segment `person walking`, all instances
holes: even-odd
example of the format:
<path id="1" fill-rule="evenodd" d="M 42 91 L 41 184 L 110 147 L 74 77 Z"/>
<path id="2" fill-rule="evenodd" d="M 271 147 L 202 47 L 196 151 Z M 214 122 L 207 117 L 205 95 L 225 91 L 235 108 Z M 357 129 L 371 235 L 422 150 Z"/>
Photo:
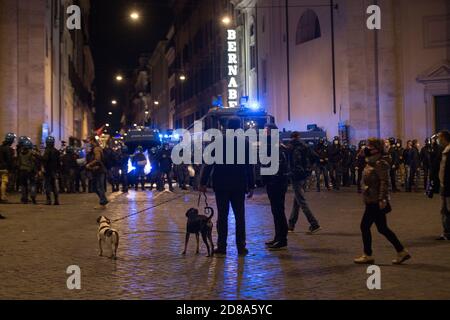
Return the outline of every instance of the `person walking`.
<path id="1" fill-rule="evenodd" d="M 306 182 L 311 173 L 309 165 L 317 160 L 309 148 L 301 141 L 299 132 L 294 132 L 291 136 L 291 141 L 288 146 L 289 154 L 289 168 L 294 194 L 294 200 L 289 222 L 289 231 L 293 232 L 299 217 L 299 211 L 301 208 L 310 225 L 309 229 L 309 233 L 312 234 L 316 233 L 321 230 L 318 220 L 316 219 L 308 205 L 305 196 L 305 190 Z"/>
<path id="2" fill-rule="evenodd" d="M 353 263 L 360 264 L 374 264 L 375 260 L 373 256 L 372 245 L 371 227 L 375 223 L 380 234 L 386 237 L 388 241 L 392 244 L 397 252 L 397 258 L 392 261 L 393 264 L 401 264 L 412 257 L 400 242 L 394 232 L 390 230 L 387 224 L 387 215 L 391 210 L 389 202 L 389 174 L 390 166 L 387 161 L 383 159 L 384 143 L 381 139 L 371 138 L 368 142 L 365 152 L 367 163 L 363 175 L 363 182 L 365 186 L 363 196 L 365 204 L 365 210 L 361 224 L 361 229 L 364 247 L 364 254 L 360 257 L 355 259 Z"/>
<path id="3" fill-rule="evenodd" d="M 438 178 L 439 182 L 435 186 L 440 189 L 441 199 L 441 216 L 443 231 L 442 235 L 437 238 L 437 240 L 443 240 L 447 241 L 450 240 L 450 131 L 441 131 L 438 136 L 438 142 L 442 149 L 443 147 L 442 153 L 440 157 L 439 168 L 432 170 L 439 172 Z"/>
<path id="4" fill-rule="evenodd" d="M 267 175 L 262 177 L 263 181 L 266 186 L 266 190 L 271 206 L 271 211 L 273 216 L 275 229 L 275 235 L 273 239 L 265 243 L 269 250 L 278 250 L 286 248 L 288 244 L 288 224 L 285 212 L 285 198 L 288 187 L 288 159 L 287 148 L 278 141 L 272 141 L 271 130 L 278 130 L 277 126 L 273 124 L 266 124 L 265 128 L 268 139 L 268 150 L 267 154 L 270 158 L 273 144 L 279 144 L 277 149 L 279 153 L 279 171 L 274 175 Z"/>
<path id="5" fill-rule="evenodd" d="M 60 173 L 61 166 L 60 155 L 59 151 L 55 147 L 55 138 L 50 136 L 46 140 L 46 148 L 43 155 L 42 159 L 44 171 L 44 181 L 46 197 L 46 205 L 51 205 L 52 203 L 51 195 L 53 192 L 54 200 L 54 205 L 59 205 L 57 183 L 56 181 L 58 173 Z"/>
<path id="6" fill-rule="evenodd" d="M 32 150 L 33 146 L 32 142 L 29 140 L 24 141 L 19 153 L 18 154 L 18 171 L 19 181 L 21 188 L 22 193 L 21 200 L 22 204 L 28 204 L 30 195 L 33 204 L 37 204 L 36 199 L 36 176 L 37 172 L 35 155 Z"/>
<path id="7" fill-rule="evenodd" d="M 395 193 L 400 191 L 397 187 L 397 172 L 399 169 L 400 162 L 398 150 L 396 144 L 396 139 L 392 137 L 390 138 L 389 139 L 389 146 L 388 153 L 391 159 L 391 165 L 389 175 L 390 173 L 390 179 L 392 192 Z"/>
<path id="8" fill-rule="evenodd" d="M 327 190 L 330 190 L 329 180 L 328 167 L 328 148 L 326 144 L 326 142 L 324 138 L 320 138 L 318 144 L 315 149 L 315 152 L 318 154 L 319 158 L 319 162 L 316 167 L 316 174 L 317 192 L 321 192 L 321 177 L 323 174 L 325 186 Z"/>
<path id="9" fill-rule="evenodd" d="M 329 173 L 334 190 L 340 190 L 342 182 L 343 160 L 343 152 L 341 143 L 340 139 L 337 135 L 328 149 L 329 167 Z"/>
<path id="10" fill-rule="evenodd" d="M 89 139 L 91 146 L 90 156 L 88 157 L 90 160 L 86 166 L 86 169 L 90 171 L 92 175 L 94 186 L 95 191 L 99 198 L 99 206 L 94 209 L 102 210 L 106 209 L 106 205 L 109 203 L 107 198 L 105 194 L 105 183 L 106 175 L 107 171 L 104 162 L 103 155 L 103 151 L 95 137 L 96 136 L 91 136 Z"/>
<path id="11" fill-rule="evenodd" d="M 228 219 L 230 204 L 233 210 L 236 222 L 236 244 L 239 256 L 244 256 L 248 254 L 246 246 L 245 200 L 246 193 L 250 199 L 253 195 L 253 191 L 255 183 L 253 166 L 249 164 L 248 156 L 244 164 L 237 164 L 237 144 L 244 142 L 246 146 L 246 150 L 249 150 L 248 142 L 239 140 L 246 138 L 242 136 L 234 138 L 234 145 L 230 146 L 226 138 L 223 138 L 223 154 L 222 165 L 218 163 L 207 165 L 203 168 L 200 178 L 200 183 L 199 192 L 206 192 L 208 183 L 211 175 L 213 189 L 215 193 L 218 215 L 217 225 L 218 237 L 217 247 L 214 251 L 215 254 L 221 255 L 225 255 L 227 248 L 228 226 Z M 227 124 L 227 128 L 231 130 L 237 130 L 241 128 L 241 123 L 239 118 L 230 118 Z M 234 160 L 233 164 L 227 164 L 227 151 L 234 147 Z"/>

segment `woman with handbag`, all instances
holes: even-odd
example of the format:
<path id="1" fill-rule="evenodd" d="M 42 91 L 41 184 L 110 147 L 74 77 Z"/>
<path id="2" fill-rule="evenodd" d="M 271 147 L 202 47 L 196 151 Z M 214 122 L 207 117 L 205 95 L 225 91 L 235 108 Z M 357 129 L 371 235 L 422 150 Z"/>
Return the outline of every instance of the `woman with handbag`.
<path id="1" fill-rule="evenodd" d="M 390 230 L 387 224 L 387 214 L 392 210 L 389 201 L 389 175 L 390 165 L 383 157 L 384 147 L 384 143 L 381 139 L 371 138 L 368 142 L 365 153 L 367 164 L 364 170 L 363 175 L 364 190 L 363 195 L 366 207 L 361 224 L 361 229 L 364 247 L 364 255 L 354 260 L 355 264 L 374 264 L 375 260 L 372 255 L 372 244 L 371 227 L 375 223 L 379 233 L 386 237 L 389 242 L 393 245 L 398 254 L 397 258 L 392 261 L 393 264 L 401 264 L 412 257 L 400 242 L 394 232 Z"/>

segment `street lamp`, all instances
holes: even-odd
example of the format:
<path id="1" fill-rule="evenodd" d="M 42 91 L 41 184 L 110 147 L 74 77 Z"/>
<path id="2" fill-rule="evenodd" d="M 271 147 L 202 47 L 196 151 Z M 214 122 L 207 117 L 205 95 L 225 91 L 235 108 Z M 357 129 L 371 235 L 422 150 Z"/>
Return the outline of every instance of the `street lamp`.
<path id="1" fill-rule="evenodd" d="M 179 80 L 184 81 L 186 80 L 186 76 L 183 74 L 179 76 Z"/>
<path id="2" fill-rule="evenodd" d="M 111 125 L 108 123 L 107 122 L 106 127 L 109 127 Z"/>
<path id="3" fill-rule="evenodd" d="M 221 21 L 222 21 L 223 24 L 227 26 L 230 25 L 231 21 L 231 18 L 228 16 L 224 16 Z"/>
<path id="4" fill-rule="evenodd" d="M 117 100 L 112 100 L 112 102 L 110 102 L 114 105 L 117 105 Z"/>
<path id="5" fill-rule="evenodd" d="M 116 80 L 119 82 L 121 82 L 123 80 L 123 76 L 119 74 L 119 75 L 116 76 Z"/>
<path id="6" fill-rule="evenodd" d="M 139 20 L 140 16 L 138 12 L 134 11 L 130 14 L 130 18 L 135 21 Z"/>
<path id="7" fill-rule="evenodd" d="M 149 111 L 146 110 L 145 113 L 147 116 L 149 113 Z"/>
<path id="8" fill-rule="evenodd" d="M 159 105 L 159 101 L 154 101 L 154 105 Z"/>
<path id="9" fill-rule="evenodd" d="M 110 115 L 113 115 L 113 113 L 111 112 L 107 113 Z"/>

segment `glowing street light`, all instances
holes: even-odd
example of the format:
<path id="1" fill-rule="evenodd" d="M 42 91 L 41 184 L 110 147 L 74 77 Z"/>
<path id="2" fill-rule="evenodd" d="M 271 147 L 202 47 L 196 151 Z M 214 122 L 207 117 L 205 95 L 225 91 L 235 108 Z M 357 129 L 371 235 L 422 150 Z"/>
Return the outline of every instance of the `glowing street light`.
<path id="1" fill-rule="evenodd" d="M 108 115 L 113 115 L 113 113 L 111 112 L 109 112 Z"/>
<path id="2" fill-rule="evenodd" d="M 183 73 L 181 76 L 180 74 L 179 80 L 184 81 L 186 80 L 186 77 Z"/>
<path id="3" fill-rule="evenodd" d="M 155 105 L 159 105 L 159 101 L 154 101 L 154 103 Z"/>
<path id="4" fill-rule="evenodd" d="M 119 74 L 119 75 L 116 76 L 116 80 L 119 82 L 121 82 L 123 80 L 123 76 Z"/>
<path id="5" fill-rule="evenodd" d="M 117 100 L 112 100 L 112 102 L 110 102 L 114 105 L 117 105 Z"/>
<path id="6" fill-rule="evenodd" d="M 107 122 L 106 127 L 110 127 L 110 124 L 108 123 Z"/>
<path id="7" fill-rule="evenodd" d="M 134 11 L 130 14 L 130 18 L 135 21 L 139 20 L 140 16 L 138 12 Z"/>
<path id="8" fill-rule="evenodd" d="M 231 22 L 231 18 L 228 16 L 226 16 L 222 18 L 222 22 L 223 24 L 228 26 L 228 24 L 229 26 Z"/>
<path id="9" fill-rule="evenodd" d="M 149 111 L 145 111 L 145 114 L 148 115 L 149 113 Z"/>

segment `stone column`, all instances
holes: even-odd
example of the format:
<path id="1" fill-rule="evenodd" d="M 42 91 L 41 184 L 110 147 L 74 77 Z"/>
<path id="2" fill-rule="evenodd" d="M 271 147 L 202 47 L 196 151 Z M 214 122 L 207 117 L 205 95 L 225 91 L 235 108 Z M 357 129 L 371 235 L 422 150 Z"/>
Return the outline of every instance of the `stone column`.
<path id="1" fill-rule="evenodd" d="M 18 48 L 18 35 L 17 31 L 18 9 L 16 0 L 2 0 L 0 3 L 0 140 L 2 140 L 5 133 L 10 132 L 17 132 L 18 128 L 17 122 L 18 94 L 17 84 Z"/>

